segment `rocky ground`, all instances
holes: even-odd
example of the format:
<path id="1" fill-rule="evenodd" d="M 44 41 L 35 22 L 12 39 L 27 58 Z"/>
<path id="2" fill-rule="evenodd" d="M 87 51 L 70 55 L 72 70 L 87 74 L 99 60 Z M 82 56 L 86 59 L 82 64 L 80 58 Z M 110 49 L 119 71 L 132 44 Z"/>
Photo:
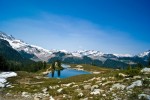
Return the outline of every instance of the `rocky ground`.
<path id="1" fill-rule="evenodd" d="M 93 72 L 93 74 L 85 75 L 80 75 L 64 79 L 56 79 L 44 77 L 41 73 L 37 73 L 17 72 L 18 76 L 12 78 L 8 78 L 9 83 L 10 81 L 11 87 L 4 88 L 0 88 L 0 100 L 150 100 L 150 68 L 145 68 L 140 70 L 140 72 L 133 76 L 131 76 L 127 74 L 123 71 L 121 70 L 117 70 L 102 68 L 92 66 L 80 65 L 80 67 L 72 64 L 72 68 L 80 69 L 88 71 Z"/>

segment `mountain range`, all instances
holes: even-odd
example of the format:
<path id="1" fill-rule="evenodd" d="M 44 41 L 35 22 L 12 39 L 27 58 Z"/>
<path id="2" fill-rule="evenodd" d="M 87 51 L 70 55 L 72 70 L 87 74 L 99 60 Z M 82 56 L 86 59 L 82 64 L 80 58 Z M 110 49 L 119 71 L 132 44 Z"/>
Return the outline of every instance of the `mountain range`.
<path id="1" fill-rule="evenodd" d="M 38 46 L 28 44 L 21 40 L 17 39 L 16 39 L 11 35 L 7 35 L 6 33 L 2 32 L 0 32 L 0 39 L 3 40 L 8 41 L 3 43 L 8 44 L 10 49 L 11 48 L 17 51 L 23 58 L 30 59 L 36 61 L 45 61 L 49 63 L 50 63 L 55 60 L 60 60 L 65 63 L 78 64 L 90 64 L 100 66 L 115 68 L 119 68 L 119 67 L 123 68 L 129 65 L 135 65 L 139 63 L 143 64 L 145 66 L 147 65 L 148 59 L 150 56 L 150 50 L 144 52 L 133 56 L 129 54 L 106 54 L 102 52 L 93 50 L 83 50 L 71 52 L 69 52 L 65 50 L 48 50 Z M 2 45 L 1 43 L 0 45 Z"/>

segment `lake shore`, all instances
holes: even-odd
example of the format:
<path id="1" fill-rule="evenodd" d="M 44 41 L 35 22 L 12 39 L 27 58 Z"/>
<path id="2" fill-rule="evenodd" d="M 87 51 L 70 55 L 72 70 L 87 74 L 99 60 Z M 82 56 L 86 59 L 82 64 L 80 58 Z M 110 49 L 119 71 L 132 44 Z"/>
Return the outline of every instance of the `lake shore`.
<path id="1" fill-rule="evenodd" d="M 4 100 L 37 100 L 41 99 L 44 100 L 55 100 L 60 99 L 58 100 L 70 99 L 77 100 L 86 99 L 91 100 L 101 98 L 106 100 L 115 99 L 131 99 L 133 100 L 141 98 L 141 96 L 148 96 L 150 95 L 150 91 L 146 89 L 149 87 L 149 82 L 150 74 L 137 74 L 136 76 L 130 77 L 121 70 L 114 70 L 110 69 L 102 68 L 86 65 L 82 65 L 84 69 L 93 72 L 101 72 L 96 74 L 79 75 L 63 79 L 48 78 L 44 77 L 43 76 L 43 75 L 38 73 L 18 72 L 16 77 L 9 78 L 7 79 L 10 84 L 14 87 L 10 88 L 10 87 L 4 89 L 0 91 L 0 97 Z M 70 67 L 75 68 L 73 67 L 78 65 L 73 65 Z"/>

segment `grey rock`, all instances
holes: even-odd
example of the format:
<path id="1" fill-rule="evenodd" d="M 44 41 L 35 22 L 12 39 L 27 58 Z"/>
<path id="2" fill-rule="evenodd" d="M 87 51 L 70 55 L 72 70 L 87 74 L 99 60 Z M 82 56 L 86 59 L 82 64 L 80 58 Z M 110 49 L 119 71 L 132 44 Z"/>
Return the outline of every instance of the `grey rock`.
<path id="1" fill-rule="evenodd" d="M 91 91 L 94 91 L 92 90 L 96 89 L 100 87 L 98 85 L 94 85 L 91 87 Z"/>
<path id="2" fill-rule="evenodd" d="M 91 89 L 91 85 L 85 85 L 82 87 L 86 90 L 87 90 Z"/>

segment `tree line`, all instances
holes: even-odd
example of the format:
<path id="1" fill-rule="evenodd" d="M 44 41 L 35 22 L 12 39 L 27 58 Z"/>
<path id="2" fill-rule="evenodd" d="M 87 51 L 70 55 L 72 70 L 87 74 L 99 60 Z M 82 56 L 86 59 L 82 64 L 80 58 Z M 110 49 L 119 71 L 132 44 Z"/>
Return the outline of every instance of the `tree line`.
<path id="1" fill-rule="evenodd" d="M 0 55 L 0 71 L 22 71 L 35 72 L 41 70 L 41 69 L 45 69 L 47 65 L 48 64 L 44 61 L 45 62 L 40 61 L 36 62 L 32 61 L 29 60 L 20 62 L 18 61 L 11 60 L 7 60 L 4 56 Z"/>

